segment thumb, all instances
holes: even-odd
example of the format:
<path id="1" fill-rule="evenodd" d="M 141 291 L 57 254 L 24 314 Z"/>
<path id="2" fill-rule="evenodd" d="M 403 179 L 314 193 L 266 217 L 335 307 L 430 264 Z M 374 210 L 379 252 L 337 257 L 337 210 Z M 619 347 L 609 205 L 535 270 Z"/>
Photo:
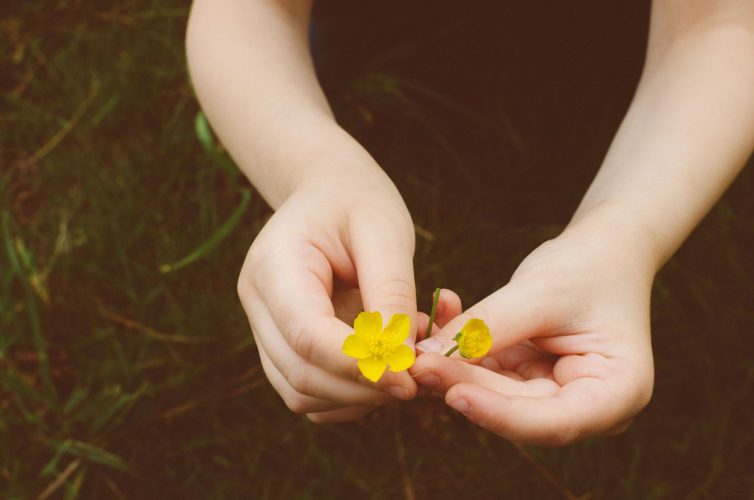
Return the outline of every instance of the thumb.
<path id="1" fill-rule="evenodd" d="M 544 330 L 547 326 L 547 316 L 543 301 L 539 300 L 531 293 L 522 286 L 510 283 L 476 304 L 456 317 L 429 338 L 424 340 L 416 345 L 416 349 L 426 352 L 443 354 L 449 351 L 455 344 L 454 338 L 471 318 L 482 319 L 489 328 L 493 341 L 490 352 L 494 353 L 504 348 L 521 342 Z"/>
<path id="2" fill-rule="evenodd" d="M 378 311 L 382 314 L 383 320 L 386 324 L 395 313 L 406 314 L 411 322 L 410 338 L 412 345 L 416 333 L 417 317 L 416 295 L 413 265 L 413 242 L 397 237 L 394 231 L 378 231 L 374 226 L 368 227 L 361 225 L 352 230 L 351 249 L 356 271 L 362 301 L 365 311 Z"/>
<path id="3" fill-rule="evenodd" d="M 351 253 L 356 270 L 359 289 L 365 311 L 380 311 L 385 326 L 395 314 L 406 314 L 410 323 L 407 344 L 413 349 L 417 328 L 417 312 L 413 265 L 413 241 L 399 238 L 394 230 L 381 230 L 373 224 L 359 226 L 351 232 Z M 389 385 L 391 394 L 403 393 L 402 399 L 412 399 L 416 394 L 417 386 L 412 377 L 405 371 L 394 373 L 389 370 L 385 373 L 385 383 Z"/>

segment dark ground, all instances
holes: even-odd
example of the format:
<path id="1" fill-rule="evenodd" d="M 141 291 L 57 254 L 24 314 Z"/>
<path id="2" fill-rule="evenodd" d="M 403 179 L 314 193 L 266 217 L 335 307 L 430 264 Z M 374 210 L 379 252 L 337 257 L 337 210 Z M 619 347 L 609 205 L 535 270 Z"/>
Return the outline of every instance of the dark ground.
<path id="1" fill-rule="evenodd" d="M 753 498 L 754 332 L 754 171 L 745 171 L 658 278 L 653 299 L 653 334 L 657 373 L 654 399 L 629 430 L 619 437 L 596 438 L 565 449 L 518 448 L 473 426 L 437 401 L 421 400 L 376 412 L 362 422 L 320 427 L 290 413 L 264 379 L 234 287 L 245 251 L 270 212 L 255 192 L 237 225 L 230 214 L 242 210 L 241 178 L 222 168 L 206 135 L 194 133 L 197 105 L 188 83 L 183 50 L 187 3 L 170 0 L 129 0 L 108 8 L 94 1 L 16 2 L 0 16 L 2 102 L 0 124 L 0 493 L 1 497 L 166 498 L 395 498 L 412 489 L 417 498 L 555 498 L 571 494 L 593 498 Z M 423 311 L 435 285 L 457 289 L 469 305 L 505 283 L 522 256 L 563 227 L 593 176 L 628 103 L 641 70 L 648 2 L 589 1 L 579 2 L 350 2 L 342 0 L 317 4 L 314 37 L 318 70 L 341 123 L 369 148 L 399 186 L 418 226 L 416 273 Z M 197 261 L 165 275 L 157 269 L 194 251 Z M 219 234 L 228 236 L 212 249 L 201 244 Z"/>

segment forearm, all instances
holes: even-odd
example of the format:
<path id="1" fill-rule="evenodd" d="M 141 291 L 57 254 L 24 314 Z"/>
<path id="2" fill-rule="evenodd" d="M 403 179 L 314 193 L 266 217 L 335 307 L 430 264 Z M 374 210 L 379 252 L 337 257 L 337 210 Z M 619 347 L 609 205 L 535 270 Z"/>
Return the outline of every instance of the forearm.
<path id="1" fill-rule="evenodd" d="M 354 168 L 378 170 L 368 153 L 337 125 L 316 77 L 308 49 L 308 28 L 311 0 L 196 0 L 193 5 L 187 30 L 187 53 L 192 82 L 202 107 L 222 142 L 241 169 L 269 203 L 276 208 L 302 183 L 342 179 L 345 168 L 352 176 Z"/>
<path id="2" fill-rule="evenodd" d="M 672 254 L 732 181 L 754 148 L 754 32 L 750 18 L 738 19 L 697 27 L 682 34 L 663 37 L 655 14 L 646 67 L 633 101 L 598 174 L 573 218 L 570 227 L 593 224 L 608 226 L 622 245 L 625 238 L 644 246 L 643 250 L 656 270 Z"/>

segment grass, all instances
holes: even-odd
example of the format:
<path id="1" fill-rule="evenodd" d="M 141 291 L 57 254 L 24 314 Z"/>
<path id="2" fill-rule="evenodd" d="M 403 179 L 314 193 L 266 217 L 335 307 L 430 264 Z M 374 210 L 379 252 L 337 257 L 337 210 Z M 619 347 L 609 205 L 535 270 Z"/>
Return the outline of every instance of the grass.
<path id="1" fill-rule="evenodd" d="M 136 0 L 102 7 L 71 0 L 52 3 L 17 2 L 0 17 L 2 105 L 0 115 L 0 495 L 4 498 L 200 497 L 305 498 L 452 498 L 473 492 L 475 497 L 745 498 L 754 495 L 754 473 L 748 465 L 753 451 L 754 345 L 747 336 L 754 330 L 754 225 L 754 171 L 747 169 L 659 277 L 654 292 L 653 324 L 657 379 L 653 401 L 625 434 L 555 450 L 514 446 L 468 424 L 436 400 L 422 400 L 378 411 L 360 422 L 320 427 L 289 413 L 264 378 L 234 286 L 246 249 L 270 213 L 260 198 L 236 175 L 196 119 L 198 110 L 188 82 L 182 44 L 187 5 L 173 0 Z M 415 268 L 422 309 L 428 311 L 434 286 L 455 287 L 469 304 L 503 284 L 524 255 L 563 226 L 598 165 L 639 74 L 647 5 L 589 1 L 578 7 L 552 7 L 549 3 L 476 5 L 461 12 L 454 2 L 365 5 L 342 1 L 317 5 L 317 65 L 340 121 L 374 153 L 402 191 L 419 228 Z"/>

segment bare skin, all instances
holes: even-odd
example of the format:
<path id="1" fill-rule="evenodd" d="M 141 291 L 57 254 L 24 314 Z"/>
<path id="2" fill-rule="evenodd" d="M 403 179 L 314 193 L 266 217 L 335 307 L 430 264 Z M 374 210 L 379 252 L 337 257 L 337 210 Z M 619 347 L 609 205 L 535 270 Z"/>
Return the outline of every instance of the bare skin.
<path id="1" fill-rule="evenodd" d="M 457 295 L 443 291 L 437 331 L 409 373 L 445 396 L 446 402 L 480 425 L 510 440 L 547 445 L 564 445 L 588 436 L 622 431 L 650 399 L 654 375 L 650 340 L 649 299 L 654 276 L 733 180 L 754 147 L 754 3 L 747 0 L 655 0 L 653 7 L 647 60 L 637 92 L 599 172 L 563 234 L 539 247 L 524 260 L 508 284 L 462 314 Z M 353 360 L 339 353 L 350 320 L 360 308 L 381 311 L 386 319 L 396 311 L 408 314 L 419 331 L 426 329 L 427 317 L 417 313 L 412 263 L 414 240 L 412 220 L 396 188 L 366 151 L 337 124 L 317 82 L 306 43 L 310 0 L 194 0 L 187 36 L 187 49 L 193 82 L 201 103 L 212 124 L 236 162 L 276 212 L 253 243 L 239 277 L 239 294 L 250 320 L 266 374 L 289 408 L 319 422 L 356 419 L 389 400 L 414 398 L 418 386 L 408 373 L 388 373 L 375 387 L 360 376 Z M 490 356 L 476 364 L 440 355 L 469 316 L 485 319 L 495 338 Z"/>
<path id="2" fill-rule="evenodd" d="M 445 394 L 445 401 L 474 422 L 510 440 L 552 446 L 565 445 L 588 436 L 621 432 L 649 401 L 654 383 L 649 318 L 651 286 L 655 275 L 733 179 L 751 153 L 754 140 L 754 5 L 745 1 L 709 2 L 655 1 L 647 62 L 637 93 L 598 174 L 567 228 L 556 238 L 540 246 L 523 261 L 508 284 L 451 321 L 426 344 L 416 346 L 426 352 L 446 352 L 451 339 L 469 316 L 485 319 L 494 335 L 492 354 L 478 366 L 460 363 L 437 354 L 420 355 L 411 372 Z"/>

